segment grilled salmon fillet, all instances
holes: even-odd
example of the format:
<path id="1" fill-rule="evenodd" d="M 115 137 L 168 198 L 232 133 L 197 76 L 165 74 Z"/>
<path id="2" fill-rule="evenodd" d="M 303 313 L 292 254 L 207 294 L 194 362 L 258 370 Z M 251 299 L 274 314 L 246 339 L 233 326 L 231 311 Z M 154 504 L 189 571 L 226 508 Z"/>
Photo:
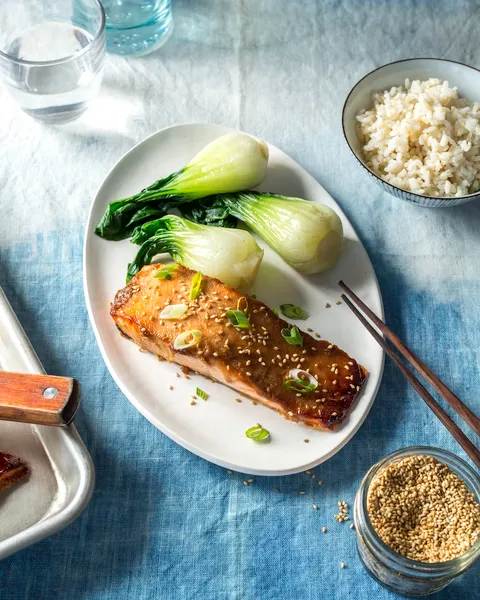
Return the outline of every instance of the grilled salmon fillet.
<path id="1" fill-rule="evenodd" d="M 176 363 L 225 384 L 246 395 L 278 411 L 289 420 L 300 421 L 309 426 L 327 430 L 334 430 L 347 415 L 366 377 L 366 372 L 353 358 L 328 341 L 319 340 L 304 332 L 302 346 L 288 344 L 281 334 L 281 329 L 290 326 L 263 303 L 215 279 L 204 276 L 200 293 L 194 301 L 189 301 L 190 289 L 195 272 L 179 265 L 177 270 L 171 274 L 171 280 L 154 277 L 164 265 L 154 264 L 143 267 L 126 287 L 117 292 L 110 313 L 122 334 L 161 359 Z M 314 390 L 301 393 L 285 386 L 284 382 L 291 378 L 290 371 L 297 368 L 307 371 L 318 380 L 318 387 Z M 251 326 L 243 330 L 232 325 L 226 315 L 226 310 L 235 309 L 241 297 L 241 309 L 248 302 L 247 314 Z M 203 335 L 197 344 L 182 350 L 174 350 L 174 342 L 178 335 L 189 330 L 198 330 Z M 162 320 L 158 316 L 167 305 L 187 304 L 188 310 L 177 320 Z"/>
<path id="2" fill-rule="evenodd" d="M 6 453 L 0 452 L 0 492 L 14 485 L 26 477 L 29 473 L 27 466 L 18 458 Z"/>

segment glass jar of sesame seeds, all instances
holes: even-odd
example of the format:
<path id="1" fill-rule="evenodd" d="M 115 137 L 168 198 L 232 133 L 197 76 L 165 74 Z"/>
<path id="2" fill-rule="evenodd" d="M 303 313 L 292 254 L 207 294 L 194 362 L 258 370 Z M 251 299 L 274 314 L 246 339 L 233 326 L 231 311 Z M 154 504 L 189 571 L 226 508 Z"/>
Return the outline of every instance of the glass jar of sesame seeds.
<path id="1" fill-rule="evenodd" d="M 365 476 L 356 495 L 354 512 L 357 535 L 357 546 L 360 558 L 367 571 L 378 583 L 399 594 L 410 596 L 422 596 L 434 593 L 445 587 L 456 577 L 471 567 L 480 556 L 480 536 L 472 544 L 468 544 L 468 549 L 457 557 L 441 562 L 424 562 L 407 557 L 394 550 L 381 539 L 372 522 L 387 528 L 387 534 L 394 540 L 401 539 L 401 532 L 397 532 L 396 527 L 401 527 L 403 522 L 411 532 L 413 527 L 408 511 L 415 502 L 404 508 L 399 498 L 404 498 L 409 493 L 405 484 L 405 478 L 393 476 L 390 480 L 401 482 L 401 488 L 392 492 L 391 497 L 395 499 L 392 508 L 393 519 L 391 523 L 382 514 L 380 519 L 375 520 L 375 515 L 370 516 L 369 510 L 373 511 L 371 492 L 383 494 L 389 490 L 377 490 L 375 486 L 386 469 L 406 459 L 406 464 L 417 457 L 426 457 L 425 464 L 433 459 L 443 464 L 450 470 L 444 470 L 448 479 L 444 486 L 449 486 L 452 480 L 458 481 L 455 475 L 463 481 L 466 486 L 474 495 L 469 497 L 474 504 L 480 503 L 480 477 L 467 463 L 448 451 L 430 447 L 411 447 L 393 452 L 372 467 Z M 459 513 L 448 518 L 449 525 L 444 529 L 452 532 L 451 523 L 455 521 L 455 527 L 463 528 L 462 519 L 467 519 L 468 531 L 472 531 L 472 515 L 468 514 L 459 506 Z M 454 549 L 460 547 L 461 536 L 456 535 Z M 447 493 L 456 497 L 457 490 L 453 489 Z M 430 533 L 420 529 L 419 533 L 421 537 Z M 429 519 L 422 515 L 422 521 L 428 524 Z M 411 494 L 415 495 L 417 491 L 412 487 Z M 434 533 L 436 543 L 438 534 Z M 433 489 L 432 498 L 436 495 Z M 435 500 L 442 497 L 441 493 Z M 441 479 L 437 484 L 442 485 Z"/>

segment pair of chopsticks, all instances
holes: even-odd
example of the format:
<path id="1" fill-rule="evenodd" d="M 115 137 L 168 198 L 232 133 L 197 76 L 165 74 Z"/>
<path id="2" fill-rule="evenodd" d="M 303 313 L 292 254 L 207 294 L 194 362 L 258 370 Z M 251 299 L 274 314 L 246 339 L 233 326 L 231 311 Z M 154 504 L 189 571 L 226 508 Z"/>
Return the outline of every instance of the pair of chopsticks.
<path id="1" fill-rule="evenodd" d="M 361 313 L 358 308 L 360 308 L 406 360 L 411 365 L 416 369 L 476 434 L 480 436 L 480 419 L 417 357 L 363 302 L 356 295 L 344 282 L 340 280 L 339 285 L 345 293 L 341 296 L 343 300 L 399 369 L 408 381 L 456 440 L 480 470 L 480 452 L 447 413 L 405 365 L 394 351 Z M 346 295 L 350 296 L 351 300 Z"/>

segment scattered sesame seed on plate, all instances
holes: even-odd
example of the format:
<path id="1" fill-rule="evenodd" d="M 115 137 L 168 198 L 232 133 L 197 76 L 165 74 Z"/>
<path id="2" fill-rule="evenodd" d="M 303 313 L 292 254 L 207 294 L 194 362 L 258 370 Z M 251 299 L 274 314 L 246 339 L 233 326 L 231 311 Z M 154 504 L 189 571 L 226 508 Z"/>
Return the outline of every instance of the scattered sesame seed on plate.
<path id="1" fill-rule="evenodd" d="M 305 443 L 309 443 L 310 440 L 307 438 L 306 438 L 302 441 Z"/>
<path id="2" fill-rule="evenodd" d="M 327 532 L 327 529 L 324 525 L 322 528 L 322 532 L 325 533 Z"/>
<path id="3" fill-rule="evenodd" d="M 312 508 L 315 510 L 318 510 L 318 506 L 316 504 L 312 504 Z"/>
<path id="4" fill-rule="evenodd" d="M 325 308 L 329 308 L 331 305 L 328 303 L 326 303 L 325 306 Z"/>
<path id="5" fill-rule="evenodd" d="M 169 390 L 173 390 L 174 389 L 172 385 L 169 385 L 168 388 Z"/>

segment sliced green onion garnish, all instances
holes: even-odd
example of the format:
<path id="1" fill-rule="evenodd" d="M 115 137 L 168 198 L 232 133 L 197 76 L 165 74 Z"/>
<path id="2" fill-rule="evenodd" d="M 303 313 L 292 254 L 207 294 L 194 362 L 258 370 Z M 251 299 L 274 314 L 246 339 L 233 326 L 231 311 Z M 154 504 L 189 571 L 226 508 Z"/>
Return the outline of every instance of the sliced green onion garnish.
<path id="1" fill-rule="evenodd" d="M 231 324 L 238 328 L 250 328 L 250 322 L 248 318 L 245 313 L 239 310 L 229 310 L 225 313 Z"/>
<path id="2" fill-rule="evenodd" d="M 202 333 L 197 330 L 188 330 L 178 335 L 174 341 L 174 350 L 182 350 L 198 344 L 202 337 Z"/>
<path id="3" fill-rule="evenodd" d="M 290 370 L 289 376 L 294 380 L 300 380 L 305 383 L 312 385 L 314 390 L 319 386 L 318 381 L 312 374 L 302 369 L 297 368 Z"/>
<path id="4" fill-rule="evenodd" d="M 296 326 L 291 328 L 284 328 L 280 331 L 282 336 L 289 345 L 294 345 L 303 346 L 303 338 L 300 333 L 299 329 Z"/>
<path id="5" fill-rule="evenodd" d="M 192 282 L 190 292 L 190 301 L 192 301 L 196 299 L 200 291 L 202 282 L 202 273 L 200 272 L 196 272 L 192 279 Z"/>
<path id="6" fill-rule="evenodd" d="M 247 297 L 240 297 L 237 303 L 237 310 L 242 312 L 247 313 L 248 309 L 248 302 L 246 298 Z M 242 302 L 243 300 L 244 302 L 244 308 L 241 308 Z"/>
<path id="7" fill-rule="evenodd" d="M 196 390 L 196 395 L 200 398 L 204 400 L 207 400 L 208 398 L 208 394 L 204 391 L 201 389 L 197 387 Z"/>
<path id="8" fill-rule="evenodd" d="M 282 304 L 280 307 L 282 314 L 288 318 L 304 320 L 308 318 L 309 314 L 300 307 L 292 304 Z"/>
<path id="9" fill-rule="evenodd" d="M 187 310 L 187 306 L 184 304 L 178 304 L 174 305 L 169 305 L 164 308 L 161 312 L 159 316 L 160 319 L 171 320 L 177 319 L 181 317 Z"/>
<path id="10" fill-rule="evenodd" d="M 258 298 L 257 297 L 256 294 L 252 294 L 251 298 L 254 299 Z"/>
<path id="11" fill-rule="evenodd" d="M 246 437 L 253 440 L 257 442 L 265 442 L 270 439 L 270 435 L 269 431 L 261 426 L 262 425 L 257 424 L 257 425 L 246 430 Z"/>
<path id="12" fill-rule="evenodd" d="M 279 312 L 278 309 L 274 308 L 273 311 L 273 312 L 277 317 L 279 316 Z"/>
<path id="13" fill-rule="evenodd" d="M 172 278 L 172 274 L 178 269 L 178 264 L 174 263 L 173 264 L 169 264 L 164 266 L 155 274 L 155 278 L 164 279 L 170 280 Z"/>
<path id="14" fill-rule="evenodd" d="M 283 385 L 289 389 L 294 391 L 298 393 L 307 393 L 313 391 L 317 387 L 315 384 L 307 382 L 297 378 L 298 379 L 291 379 L 284 381 Z"/>

